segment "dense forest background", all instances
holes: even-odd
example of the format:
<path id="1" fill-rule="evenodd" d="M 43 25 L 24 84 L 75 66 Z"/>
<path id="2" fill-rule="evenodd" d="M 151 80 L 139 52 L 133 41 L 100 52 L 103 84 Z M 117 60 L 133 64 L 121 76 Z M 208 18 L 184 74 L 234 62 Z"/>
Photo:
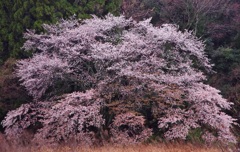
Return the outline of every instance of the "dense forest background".
<path id="1" fill-rule="evenodd" d="M 39 33 L 43 32 L 42 23 L 55 23 L 62 18 L 66 19 L 74 15 L 80 19 L 90 18 L 92 13 L 100 17 L 110 13 L 115 15 L 124 14 L 128 17 L 132 17 L 137 20 L 141 20 L 145 18 L 153 17 L 151 21 L 155 26 L 160 26 L 164 23 L 173 23 L 179 25 L 181 30 L 192 30 L 200 39 L 205 40 L 206 52 L 214 65 L 215 73 L 209 74 L 208 83 L 214 87 L 222 91 L 222 95 L 229 101 L 234 103 L 233 109 L 226 112 L 240 122 L 240 32 L 240 1 L 238 0 L 184 0 L 80 0 L 58 0 L 54 1 L 46 0 L 1 0 L 0 3 L 0 55 L 0 122 L 4 118 L 7 112 L 18 107 L 24 103 L 31 102 L 32 98 L 28 96 L 25 89 L 21 86 L 14 74 L 15 62 L 18 59 L 22 59 L 30 57 L 32 52 L 24 52 L 21 48 L 25 40 L 22 35 L 28 29 L 34 29 Z M 236 126 L 236 136 L 238 131 Z"/>

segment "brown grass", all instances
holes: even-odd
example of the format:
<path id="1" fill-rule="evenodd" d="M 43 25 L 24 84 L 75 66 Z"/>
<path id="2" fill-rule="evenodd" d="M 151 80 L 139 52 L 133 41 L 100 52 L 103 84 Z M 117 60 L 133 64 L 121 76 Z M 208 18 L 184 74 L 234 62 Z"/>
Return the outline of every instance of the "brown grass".
<path id="1" fill-rule="evenodd" d="M 225 149 L 218 147 L 214 147 L 198 146 L 190 144 L 186 144 L 182 145 L 178 144 L 150 144 L 146 145 L 142 144 L 143 145 L 127 146 L 106 146 L 93 148 L 73 147 L 66 146 L 62 146 L 55 148 L 43 147 L 39 148 L 33 147 L 14 147 L 8 146 L 7 148 L 3 149 L 0 148 L 1 152 L 232 152 L 234 151 L 225 148 Z"/>
<path id="2" fill-rule="evenodd" d="M 108 146 L 97 148 L 76 148 L 64 147 L 55 149 L 43 148 L 42 148 L 36 152 L 219 152 L 224 151 L 219 148 L 213 148 L 201 147 L 190 145 L 172 145 L 160 144 L 158 145 L 142 145 L 134 146 L 120 147 Z"/>
<path id="3" fill-rule="evenodd" d="M 81 147 L 75 144 L 71 146 L 60 146 L 53 148 L 48 147 L 44 146 L 40 147 L 35 147 L 31 145 L 25 145 L 25 147 L 14 144 L 11 142 L 6 141 L 4 135 L 0 133 L 0 152 L 236 152 L 236 150 L 231 150 L 227 148 L 219 147 L 222 145 L 208 147 L 208 146 L 198 144 L 180 143 L 171 143 L 173 144 L 167 143 L 168 144 L 164 143 L 144 144 L 131 146 L 111 146 L 111 145 L 100 147 L 94 147 L 89 148 L 87 147 Z"/>

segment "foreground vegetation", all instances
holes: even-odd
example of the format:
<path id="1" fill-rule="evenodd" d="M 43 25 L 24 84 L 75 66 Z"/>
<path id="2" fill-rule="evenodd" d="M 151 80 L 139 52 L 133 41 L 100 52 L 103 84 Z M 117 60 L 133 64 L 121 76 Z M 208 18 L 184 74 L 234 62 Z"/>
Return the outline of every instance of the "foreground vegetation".
<path id="1" fill-rule="evenodd" d="M 205 147 L 197 146 L 189 144 L 183 145 L 175 145 L 165 144 L 161 144 L 159 145 L 140 145 L 136 146 L 120 147 L 114 147 L 110 146 L 98 148 L 76 148 L 64 147 L 55 149 L 43 148 L 36 152 L 79 152 L 218 152 L 223 151 L 227 152 L 229 150 L 225 149 L 216 147 Z"/>
<path id="2" fill-rule="evenodd" d="M 43 147 L 38 150 L 33 149 L 29 149 L 29 151 L 40 152 L 218 152 L 222 151 L 226 152 L 229 150 L 215 147 L 203 147 L 191 145 L 167 145 L 161 144 L 159 145 L 144 145 L 128 147 L 115 147 L 109 146 L 111 147 L 92 148 L 76 148 L 64 147 L 53 149 L 49 148 L 45 148 Z M 25 148 L 22 152 L 24 151 L 25 152 Z"/>
<path id="3" fill-rule="evenodd" d="M 154 142 L 150 144 L 142 144 L 126 146 L 119 146 L 106 144 L 105 146 L 95 147 L 86 147 L 80 146 L 76 143 L 71 143 L 71 145 L 64 145 L 52 147 L 43 146 L 41 147 L 28 144 L 18 145 L 15 144 L 6 140 L 6 139 L 1 133 L 0 136 L 0 151 L 3 152 L 234 152 L 238 150 L 233 146 L 231 147 L 225 147 L 220 144 L 208 145 L 201 143 L 197 142 L 193 143 L 187 142 L 176 142 L 172 143 L 158 142 Z"/>
<path id="4" fill-rule="evenodd" d="M 208 146 L 188 144 L 165 144 L 161 143 L 159 144 L 146 144 L 130 146 L 113 146 L 93 147 L 92 148 L 88 147 L 80 147 L 76 145 L 77 146 L 64 146 L 52 148 L 48 147 L 34 147 L 30 146 L 24 147 L 15 146 L 11 147 L 8 145 L 0 145 L 0 148 L 1 152 L 12 152 L 10 151 L 19 152 L 231 152 L 237 149 L 232 149 L 224 147 L 216 146 Z"/>

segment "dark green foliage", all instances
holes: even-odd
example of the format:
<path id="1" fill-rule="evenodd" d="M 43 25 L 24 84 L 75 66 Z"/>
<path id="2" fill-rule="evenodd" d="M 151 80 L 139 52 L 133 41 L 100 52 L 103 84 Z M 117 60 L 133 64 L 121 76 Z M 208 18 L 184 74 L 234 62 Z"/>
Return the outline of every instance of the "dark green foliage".
<path id="1" fill-rule="evenodd" d="M 119 15 L 120 12 L 121 0 L 69 0 L 69 2 L 76 5 L 81 6 L 81 8 L 84 12 L 88 14 L 105 15 L 110 12 L 115 15 Z"/>
<path id="2" fill-rule="evenodd" d="M 210 57 L 212 58 L 212 62 L 215 64 L 214 69 L 215 70 L 218 72 L 225 72 L 226 74 L 228 73 L 234 68 L 240 65 L 240 59 L 239 61 L 240 55 L 240 50 L 228 48 L 220 48 L 211 52 Z"/>
<path id="3" fill-rule="evenodd" d="M 4 59 L 10 56 L 13 57 L 23 57 L 27 55 L 22 51 L 20 49 L 24 41 L 23 37 L 23 33 L 28 29 L 34 28 L 36 31 L 41 32 L 43 30 L 41 26 L 44 23 L 49 23 L 56 22 L 60 18 L 62 18 L 73 15 L 75 13 L 80 13 L 75 5 L 73 6 L 65 0 L 53 1 L 47 0 L 41 1 L 43 0 L 32 1 L 34 0 L 11 0 L 7 1 L 1 1 L 0 3 L 2 20 L 0 25 L 2 28 L 1 33 L 0 31 L 1 40 L 0 40 L 4 47 L 1 47 L 2 57 L 0 57 Z"/>

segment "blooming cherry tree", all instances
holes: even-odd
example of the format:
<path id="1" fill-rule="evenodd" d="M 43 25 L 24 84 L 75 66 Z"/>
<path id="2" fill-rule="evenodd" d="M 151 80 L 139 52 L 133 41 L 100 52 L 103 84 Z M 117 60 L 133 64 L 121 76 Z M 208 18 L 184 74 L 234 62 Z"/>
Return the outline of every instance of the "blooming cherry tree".
<path id="1" fill-rule="evenodd" d="M 216 132 L 215 137 L 226 143 L 236 141 L 230 130 L 235 120 L 221 110 L 230 108 L 231 103 L 226 102 L 215 88 L 203 83 L 206 78 L 204 73 L 211 71 L 212 66 L 204 52 L 204 43 L 188 31 L 181 32 L 176 25 L 166 24 L 156 28 L 150 23 L 151 19 L 138 22 L 131 19 L 125 19 L 124 16 L 115 17 L 108 14 L 105 18 L 95 17 L 83 21 L 73 20 L 63 20 L 55 25 L 43 25 L 47 33 L 37 34 L 30 30 L 25 34 L 26 42 L 23 48 L 34 52 L 34 56 L 29 59 L 19 61 L 16 73 L 22 83 L 34 98 L 36 102 L 44 99 L 54 105 L 46 114 L 41 126 L 35 137 L 41 136 L 54 142 L 70 140 L 70 138 L 85 139 L 95 133 L 90 126 L 98 130 L 102 127 L 109 131 L 110 138 L 114 141 L 119 137 L 123 141 L 137 143 L 145 140 L 153 133 L 151 129 L 163 131 L 166 139 L 186 139 L 191 129 L 200 128 L 208 134 Z M 19 109 L 9 113 L 3 122 L 7 135 L 13 127 L 17 129 L 22 119 L 15 121 L 15 118 L 23 114 Z M 158 123 L 158 128 L 154 128 L 145 121 L 148 115 Z M 58 91 L 60 83 L 76 89 L 64 91 Z M 71 92 L 62 99 L 55 101 L 61 94 Z M 145 107 L 150 107 L 150 115 L 143 111 Z M 107 114 L 101 113 L 101 108 L 107 108 Z M 113 120 L 108 117 L 110 113 L 117 116 Z M 122 131 L 121 126 L 129 126 Z M 139 116 L 133 115 L 134 110 Z M 109 123 L 104 124 L 104 118 Z M 141 134 L 136 133 L 140 129 Z"/>

